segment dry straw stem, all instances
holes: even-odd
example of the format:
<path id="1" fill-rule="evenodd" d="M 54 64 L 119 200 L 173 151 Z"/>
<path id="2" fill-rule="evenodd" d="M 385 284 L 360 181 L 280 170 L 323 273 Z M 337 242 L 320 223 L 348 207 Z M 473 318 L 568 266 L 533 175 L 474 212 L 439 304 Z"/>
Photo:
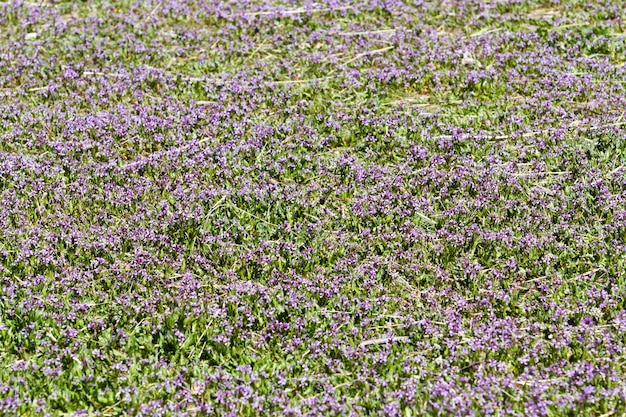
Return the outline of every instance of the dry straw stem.
<path id="1" fill-rule="evenodd" d="M 550 8 L 544 7 L 546 8 L 539 8 L 534 10 L 529 13 L 529 16 L 535 18 L 549 18 L 557 16 L 561 14 L 562 14 L 561 10 L 557 8 Z"/>
<path id="2" fill-rule="evenodd" d="M 397 32 L 397 31 L 401 29 L 383 29 L 379 30 L 364 31 L 348 32 L 340 32 L 336 35 L 349 37 L 352 36 L 364 36 L 380 34 L 389 34 Z"/>
<path id="3" fill-rule="evenodd" d="M 311 83 L 333 79 L 333 77 L 327 76 L 325 77 L 313 78 L 309 79 L 295 80 L 288 80 L 274 81 L 268 82 L 265 84 L 270 85 L 279 85 L 300 84 L 304 84 Z"/>
<path id="4" fill-rule="evenodd" d="M 357 60 L 363 57 L 381 53 L 385 52 L 394 48 L 394 46 L 390 46 L 386 47 L 370 51 L 363 52 L 358 54 L 352 58 L 344 62 L 344 65 L 348 65 L 348 64 Z"/>
<path id="5" fill-rule="evenodd" d="M 246 17 L 267 16 L 271 16 L 278 15 L 276 16 L 287 15 L 294 15 L 310 13 L 320 13 L 340 11 L 350 10 L 354 9 L 354 6 L 341 6 L 343 7 L 329 8 L 322 8 L 312 9 L 302 8 L 279 10 L 267 11 L 263 11 L 248 13 L 236 13 L 225 16 L 227 18 Z"/>
<path id="6" fill-rule="evenodd" d="M 550 133 L 550 130 L 539 130 L 524 133 L 520 135 L 509 134 L 505 135 L 497 135 L 493 134 L 482 136 L 485 140 L 496 141 L 511 139 L 518 136 L 524 138 L 532 137 Z M 622 121 L 623 115 L 614 122 L 600 125 L 584 127 L 580 127 L 580 130 L 585 131 L 594 131 L 606 128 L 615 127 L 626 125 L 626 121 Z M 432 138 L 433 139 L 451 139 L 455 137 L 452 135 L 439 135 Z M 575 121 L 566 126 L 566 128 L 570 128 L 579 127 L 582 123 L 579 121 Z M 478 134 L 466 134 L 461 136 L 461 138 L 466 139 L 478 136 Z"/>
<path id="7" fill-rule="evenodd" d="M 392 337 L 386 337 L 371 339 L 364 341 L 359 344 L 360 347 L 363 347 L 371 345 L 383 344 L 393 342 L 409 342 L 410 338 L 406 336 L 394 336 Z"/>
<path id="8" fill-rule="evenodd" d="M 464 37 L 462 38 L 465 40 L 489 34 L 498 32 L 504 30 L 501 28 L 495 28 L 491 29 L 485 28 L 486 29 L 482 29 Z"/>

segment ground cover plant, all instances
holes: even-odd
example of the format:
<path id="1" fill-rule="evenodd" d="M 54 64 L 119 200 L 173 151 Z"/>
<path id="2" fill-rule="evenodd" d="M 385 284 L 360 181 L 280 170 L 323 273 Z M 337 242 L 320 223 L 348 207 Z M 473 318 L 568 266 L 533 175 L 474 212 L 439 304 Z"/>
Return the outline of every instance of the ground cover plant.
<path id="1" fill-rule="evenodd" d="M 614 416 L 626 414 L 626 13 L 621 0 L 556 1 L 388 0 L 295 2 L 290 0 L 126 1 L 7 1 L 0 6 L 0 415 L 13 416 L 418 416 Z"/>

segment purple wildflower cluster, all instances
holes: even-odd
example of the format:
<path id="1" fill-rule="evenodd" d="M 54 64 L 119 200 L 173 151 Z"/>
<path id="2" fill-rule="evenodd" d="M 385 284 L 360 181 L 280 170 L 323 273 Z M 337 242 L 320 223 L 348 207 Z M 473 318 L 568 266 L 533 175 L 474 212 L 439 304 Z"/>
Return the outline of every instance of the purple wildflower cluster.
<path id="1" fill-rule="evenodd" d="M 518 0 L 214 1 L 12 1 L 0 5 L 0 415 L 275 416 L 473 416 L 619 415 L 626 412 L 626 11 L 619 0 Z"/>

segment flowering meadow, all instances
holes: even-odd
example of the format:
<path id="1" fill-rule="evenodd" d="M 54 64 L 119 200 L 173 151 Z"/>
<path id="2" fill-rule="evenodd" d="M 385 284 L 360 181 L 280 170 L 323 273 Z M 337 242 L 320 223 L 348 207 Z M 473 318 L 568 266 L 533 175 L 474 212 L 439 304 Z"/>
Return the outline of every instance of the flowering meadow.
<path id="1" fill-rule="evenodd" d="M 226 0 L 12 1 L 0 2 L 0 416 L 618 416 L 626 414 L 626 9 L 622 0 L 319 0 Z"/>

